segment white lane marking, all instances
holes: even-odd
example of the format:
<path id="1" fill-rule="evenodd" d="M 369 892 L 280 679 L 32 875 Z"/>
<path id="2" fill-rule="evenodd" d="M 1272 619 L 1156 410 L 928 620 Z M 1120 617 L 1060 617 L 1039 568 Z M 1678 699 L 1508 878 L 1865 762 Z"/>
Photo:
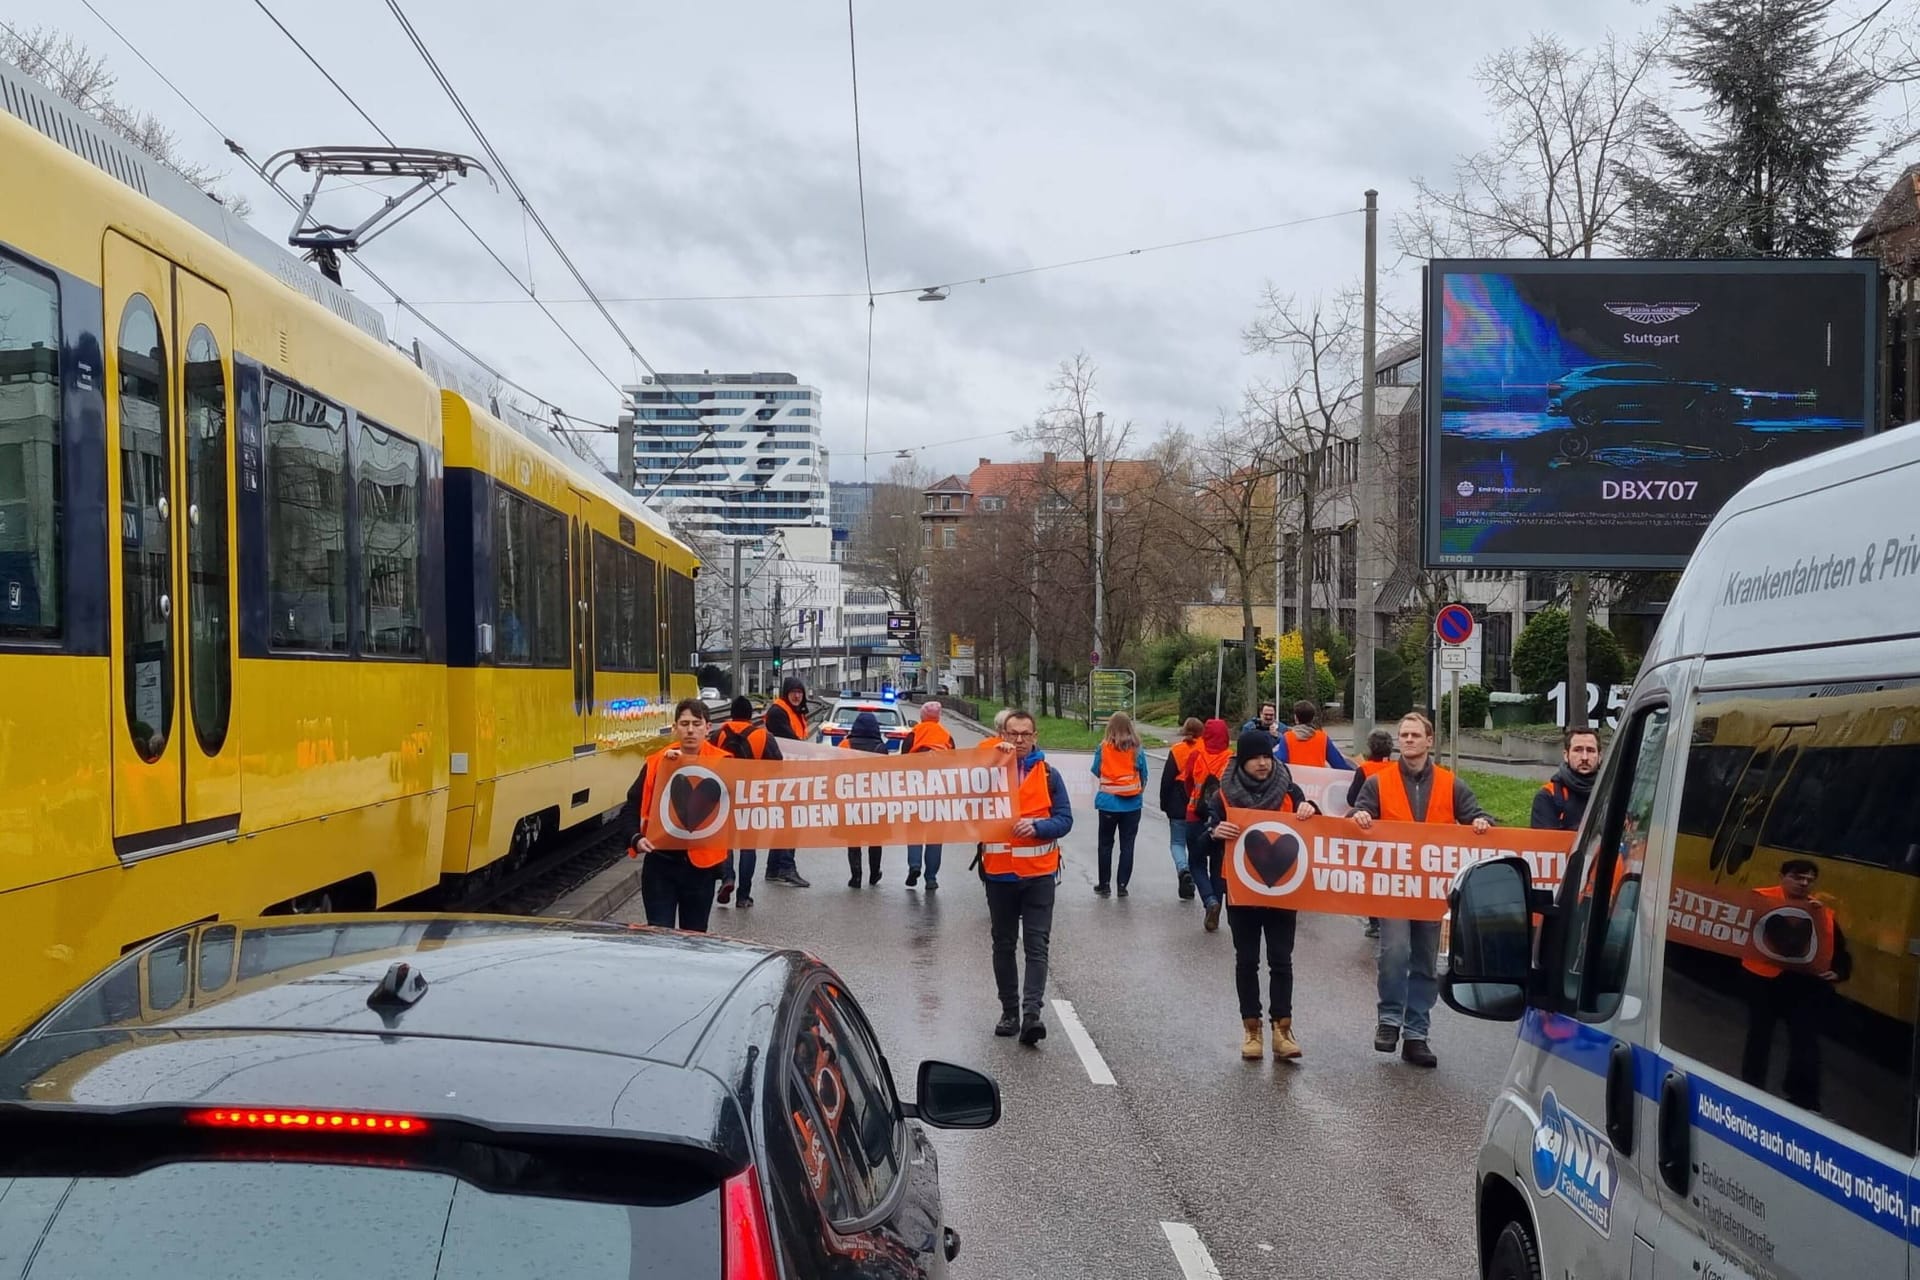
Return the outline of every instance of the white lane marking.
<path id="1" fill-rule="evenodd" d="M 1064 1029 L 1092 1083 L 1099 1085 L 1116 1085 L 1117 1081 L 1070 1002 L 1057 998 L 1051 1001 Z"/>
<path id="2" fill-rule="evenodd" d="M 1222 1280 L 1221 1274 L 1195 1228 L 1187 1224 L 1163 1221 L 1160 1225 L 1168 1240 L 1185 1280 Z"/>

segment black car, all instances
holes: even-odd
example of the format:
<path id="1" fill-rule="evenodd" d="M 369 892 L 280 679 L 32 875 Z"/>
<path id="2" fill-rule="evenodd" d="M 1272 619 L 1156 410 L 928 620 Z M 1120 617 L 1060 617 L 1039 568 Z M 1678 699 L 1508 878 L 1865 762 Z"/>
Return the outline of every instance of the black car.
<path id="1" fill-rule="evenodd" d="M 484 918 L 339 916 L 199 926 L 167 935 L 125 956 L 0 1053 L 0 1272 L 30 1276 L 599 1277 L 743 1280 L 941 1276 L 959 1241 L 943 1220 L 936 1155 L 920 1125 L 986 1128 L 999 1118 L 999 1090 L 988 1076 L 943 1063 L 922 1063 L 916 1104 L 902 1103 L 871 1027 L 837 975 L 807 954 L 643 928 Z"/>
<path id="2" fill-rule="evenodd" d="M 1592 427 L 1615 422 L 1670 422 L 1687 419 L 1703 419 L 1709 422 L 1724 422 L 1733 410 L 1735 397 L 1719 383 L 1681 379 L 1652 364 L 1612 363 L 1573 368 L 1547 384 L 1548 414 L 1565 417 L 1577 427 Z"/>

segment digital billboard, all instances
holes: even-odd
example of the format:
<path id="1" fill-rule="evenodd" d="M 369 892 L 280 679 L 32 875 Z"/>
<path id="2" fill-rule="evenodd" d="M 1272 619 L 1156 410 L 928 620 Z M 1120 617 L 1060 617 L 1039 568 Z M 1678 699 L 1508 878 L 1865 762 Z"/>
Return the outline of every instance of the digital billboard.
<path id="1" fill-rule="evenodd" d="M 1878 318 L 1878 265 L 1871 260 L 1668 261 L 1628 260 L 1436 260 L 1428 268 L 1423 422 L 1425 485 L 1423 552 L 1428 568 L 1670 569 L 1682 567 L 1708 523 L 1728 498 L 1762 471 L 1862 437 L 1874 420 Z"/>

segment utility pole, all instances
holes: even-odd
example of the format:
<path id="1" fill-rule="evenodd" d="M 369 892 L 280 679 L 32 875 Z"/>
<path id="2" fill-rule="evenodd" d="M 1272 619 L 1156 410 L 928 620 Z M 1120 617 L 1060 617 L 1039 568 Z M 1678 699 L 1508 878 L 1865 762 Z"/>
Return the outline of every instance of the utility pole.
<path id="1" fill-rule="evenodd" d="M 1377 341 L 1377 190 L 1365 191 L 1365 226 L 1360 441 L 1356 480 L 1358 513 L 1354 672 L 1352 717 L 1356 758 L 1364 758 L 1365 746 L 1377 717 L 1375 655 L 1378 644 L 1376 609 L 1382 565 L 1378 480 L 1380 468 L 1375 391 Z"/>
<path id="2" fill-rule="evenodd" d="M 1100 666 L 1105 655 L 1104 636 L 1104 482 L 1105 478 L 1104 411 L 1095 413 L 1094 450 L 1095 454 L 1094 469 L 1094 604 L 1093 627 L 1093 666 Z M 1089 708 L 1091 708 L 1091 674 L 1089 680 Z"/>
<path id="3" fill-rule="evenodd" d="M 784 638 L 783 611 L 783 582 L 779 574 L 779 568 L 776 563 L 770 626 L 770 639 L 776 676 L 774 684 L 776 694 L 779 681 L 784 680 L 784 673 L 781 669 L 782 655 L 782 642 Z"/>
<path id="4" fill-rule="evenodd" d="M 731 571 L 731 679 L 732 683 L 731 696 L 740 697 L 745 691 L 743 680 L 742 636 L 743 578 L 741 541 L 736 537 L 732 544 Z"/>

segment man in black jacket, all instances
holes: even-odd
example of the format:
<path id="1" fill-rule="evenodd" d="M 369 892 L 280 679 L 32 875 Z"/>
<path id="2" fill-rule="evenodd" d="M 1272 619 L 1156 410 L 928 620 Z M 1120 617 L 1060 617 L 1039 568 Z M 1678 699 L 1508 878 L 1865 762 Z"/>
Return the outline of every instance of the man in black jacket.
<path id="1" fill-rule="evenodd" d="M 775 739 L 803 740 L 807 733 L 806 712 L 807 695 L 804 684 L 798 677 L 788 676 L 783 682 L 780 698 L 768 706 L 764 719 L 766 731 Z M 811 884 L 798 872 L 794 849 L 769 849 L 765 881 L 803 888 Z"/>
<path id="2" fill-rule="evenodd" d="M 1601 748 L 1597 730 L 1587 726 L 1566 729 L 1563 740 L 1563 765 L 1535 796 L 1532 804 L 1530 826 L 1535 829 L 1577 831 L 1589 802 L 1601 759 Z"/>

